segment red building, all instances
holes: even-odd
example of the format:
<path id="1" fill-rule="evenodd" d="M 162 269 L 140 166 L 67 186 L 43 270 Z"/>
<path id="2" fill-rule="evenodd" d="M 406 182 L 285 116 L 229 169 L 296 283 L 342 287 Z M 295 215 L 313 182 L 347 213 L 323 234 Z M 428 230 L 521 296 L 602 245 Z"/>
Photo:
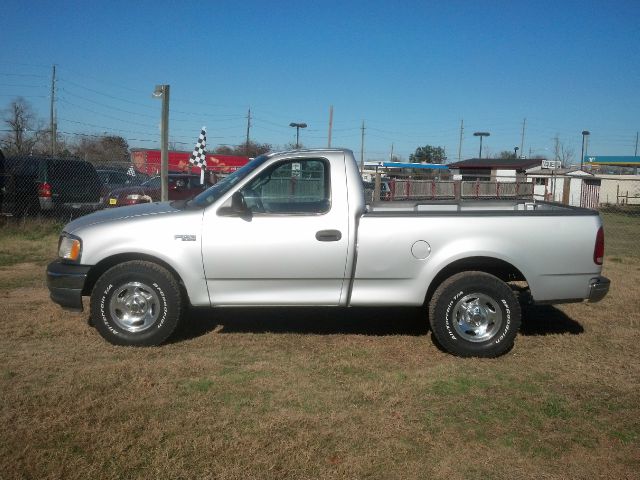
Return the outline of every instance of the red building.
<path id="1" fill-rule="evenodd" d="M 160 172 L 161 160 L 161 151 L 148 149 L 131 149 L 131 161 L 134 166 L 136 171 L 150 175 L 158 175 Z M 210 172 L 226 174 L 234 171 L 248 163 L 249 158 L 244 156 L 221 155 L 215 154 L 206 154 L 207 170 Z M 189 158 L 192 152 L 178 151 L 168 151 L 169 172 L 185 172 L 200 173 L 200 168 L 192 166 L 189 162 Z"/>

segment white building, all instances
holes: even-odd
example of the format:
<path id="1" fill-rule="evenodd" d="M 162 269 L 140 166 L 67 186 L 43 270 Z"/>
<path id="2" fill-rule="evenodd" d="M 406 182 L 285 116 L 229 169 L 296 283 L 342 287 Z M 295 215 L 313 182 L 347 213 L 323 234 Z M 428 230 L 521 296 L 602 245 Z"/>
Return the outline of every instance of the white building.
<path id="1" fill-rule="evenodd" d="M 527 169 L 527 177 L 534 185 L 534 199 L 552 201 L 574 206 L 580 206 L 590 208 L 597 208 L 599 202 L 601 180 L 590 173 L 575 169 L 560 169 L 550 170 L 540 165 Z"/>

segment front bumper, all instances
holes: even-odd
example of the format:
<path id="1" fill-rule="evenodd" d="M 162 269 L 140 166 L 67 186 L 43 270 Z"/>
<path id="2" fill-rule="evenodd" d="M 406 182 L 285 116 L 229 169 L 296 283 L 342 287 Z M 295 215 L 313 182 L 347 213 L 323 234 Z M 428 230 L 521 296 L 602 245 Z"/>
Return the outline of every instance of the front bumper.
<path id="1" fill-rule="evenodd" d="M 589 292 L 588 301 L 593 303 L 602 300 L 607 294 L 609 290 L 611 281 L 605 277 L 601 276 L 591 279 L 589 287 L 590 287 Z"/>
<path id="2" fill-rule="evenodd" d="M 82 293 L 89 270 L 90 266 L 63 263 L 59 260 L 55 260 L 48 265 L 46 273 L 47 277 L 47 283 L 50 293 L 50 298 L 56 303 L 66 309 L 77 311 L 83 311 L 82 297 Z"/>

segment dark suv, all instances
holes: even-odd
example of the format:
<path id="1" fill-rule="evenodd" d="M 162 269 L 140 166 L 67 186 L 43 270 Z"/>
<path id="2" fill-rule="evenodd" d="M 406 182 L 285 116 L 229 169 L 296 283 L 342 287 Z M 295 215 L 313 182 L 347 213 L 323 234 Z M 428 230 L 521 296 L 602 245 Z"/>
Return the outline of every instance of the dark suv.
<path id="1" fill-rule="evenodd" d="M 67 213 L 71 212 L 86 213 L 103 208 L 100 200 L 101 182 L 93 165 L 85 161 L 74 159 L 46 157 L 40 156 L 18 156 L 7 158 L 5 164 L 6 174 L 5 201 L 9 211 L 15 216 L 22 216 L 43 213 Z"/>

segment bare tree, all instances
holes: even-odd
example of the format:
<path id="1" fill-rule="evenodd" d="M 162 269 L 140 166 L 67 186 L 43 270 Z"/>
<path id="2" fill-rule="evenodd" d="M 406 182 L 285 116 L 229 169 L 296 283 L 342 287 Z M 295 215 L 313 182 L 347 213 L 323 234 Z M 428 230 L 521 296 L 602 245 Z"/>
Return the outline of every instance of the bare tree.
<path id="1" fill-rule="evenodd" d="M 509 160 L 513 160 L 517 159 L 517 157 L 514 151 L 508 150 L 504 150 L 502 151 L 496 155 L 494 155 L 494 158 L 499 159 Z"/>
<path id="2" fill-rule="evenodd" d="M 264 153 L 266 153 L 272 150 L 272 145 L 266 143 L 262 144 L 251 141 L 248 144 L 246 143 L 232 147 L 228 145 L 220 145 L 215 149 L 214 153 L 222 155 L 229 155 L 246 156 L 254 158 Z"/>
<path id="3" fill-rule="evenodd" d="M 245 155 L 249 157 L 254 158 L 265 153 L 267 153 L 273 149 L 271 144 L 265 143 L 261 144 L 256 142 L 250 141 L 247 145 L 246 143 L 238 149 L 244 153 L 239 153 L 239 155 Z"/>
<path id="4" fill-rule="evenodd" d="M 554 138 L 554 158 L 556 161 L 560 161 L 563 168 L 569 167 L 572 163 L 575 157 L 575 154 L 573 149 L 565 146 L 565 145 L 560 139 L 558 135 Z"/>
<path id="5" fill-rule="evenodd" d="M 81 138 L 79 142 L 72 148 L 74 154 L 81 158 L 96 164 L 105 164 L 113 162 L 129 162 L 129 148 L 127 140 L 119 136 L 105 136 L 94 138 Z"/>
<path id="6" fill-rule="evenodd" d="M 3 112 L 3 121 L 9 128 L 9 132 L 2 138 L 2 142 L 7 152 L 11 154 L 25 154 L 32 153 L 32 150 L 37 140 L 36 132 L 34 126 L 36 119 L 33 109 L 29 102 L 22 97 L 16 97 Z"/>
<path id="7" fill-rule="evenodd" d="M 228 145 L 219 145 L 214 151 L 214 153 L 222 155 L 233 155 L 234 153 L 234 149 Z"/>
<path id="8" fill-rule="evenodd" d="M 304 144 L 300 143 L 296 146 L 295 142 L 289 142 L 284 145 L 281 149 L 282 150 L 297 150 L 297 149 L 301 150 L 307 148 Z"/>
<path id="9" fill-rule="evenodd" d="M 37 119 L 37 125 L 33 132 L 32 145 L 29 153 L 43 155 L 47 155 L 51 154 L 51 147 L 52 143 L 51 138 L 51 131 L 43 120 Z M 60 157 L 67 157 L 71 155 L 69 148 L 63 136 L 58 133 L 56 140 L 56 155 Z"/>

